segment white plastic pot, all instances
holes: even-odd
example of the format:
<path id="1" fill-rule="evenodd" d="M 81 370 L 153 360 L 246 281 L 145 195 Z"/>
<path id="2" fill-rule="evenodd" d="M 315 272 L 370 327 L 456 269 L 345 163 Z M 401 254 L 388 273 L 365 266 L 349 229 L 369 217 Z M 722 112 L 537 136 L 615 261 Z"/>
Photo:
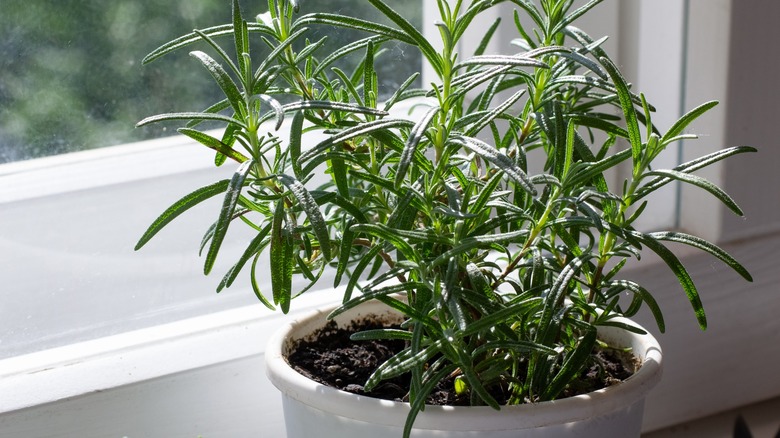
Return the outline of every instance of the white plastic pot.
<path id="1" fill-rule="evenodd" d="M 586 438 L 639 437 L 646 394 L 657 384 L 661 376 L 661 348 L 652 335 L 639 336 L 622 330 L 605 327 L 599 329 L 599 337 L 613 345 L 632 348 L 643 364 L 639 371 L 623 383 L 584 395 L 548 402 L 505 407 L 498 411 L 485 407 L 428 406 L 415 420 L 412 438 L 530 438 L 569 437 Z M 409 409 L 409 404 L 356 395 L 319 384 L 294 371 L 284 358 L 297 339 L 305 338 L 324 326 L 326 316 L 332 309 L 326 309 L 287 324 L 273 336 L 266 352 L 267 374 L 272 383 L 281 391 L 288 438 L 400 438 Z M 342 327 L 365 315 L 385 315 L 392 320 L 398 318 L 379 302 L 370 302 L 339 316 L 335 321 Z"/>

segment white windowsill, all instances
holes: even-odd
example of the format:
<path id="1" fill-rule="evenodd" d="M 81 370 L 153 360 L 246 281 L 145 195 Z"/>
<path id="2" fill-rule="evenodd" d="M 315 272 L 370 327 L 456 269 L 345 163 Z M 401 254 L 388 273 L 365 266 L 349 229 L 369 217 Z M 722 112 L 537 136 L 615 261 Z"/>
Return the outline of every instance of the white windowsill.
<path id="1" fill-rule="evenodd" d="M 163 138 L 30 160 L 8 163 L 0 165 L 0 177 L 4 181 L 0 188 L 0 204 L 4 203 L 37 198 L 104 186 L 135 181 L 213 167 L 213 152 L 182 135 Z"/>
<path id="2" fill-rule="evenodd" d="M 0 415 L 59 401 L 249 357 L 263 354 L 268 337 L 284 321 L 306 313 L 325 304 L 332 303 L 339 293 L 312 293 L 296 300 L 290 315 L 272 314 L 260 305 L 248 306 L 162 325 L 11 358 L 0 361 Z"/>

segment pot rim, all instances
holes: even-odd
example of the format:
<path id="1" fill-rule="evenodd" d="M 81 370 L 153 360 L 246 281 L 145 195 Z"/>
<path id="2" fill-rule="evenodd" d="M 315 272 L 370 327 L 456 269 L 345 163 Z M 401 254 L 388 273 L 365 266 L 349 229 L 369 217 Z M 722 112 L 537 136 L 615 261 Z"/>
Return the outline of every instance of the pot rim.
<path id="1" fill-rule="evenodd" d="M 621 383 L 587 394 L 551 401 L 502 407 L 500 411 L 484 406 L 471 407 L 427 405 L 415 420 L 415 429 L 456 430 L 468 430 L 481 431 L 532 428 L 555 424 L 563 424 L 603 415 L 624 409 L 643 400 L 649 391 L 660 381 L 662 370 L 662 353 L 660 345 L 651 334 L 640 335 L 613 327 L 599 327 L 599 337 L 608 341 L 618 341 L 622 345 L 631 346 L 635 354 L 642 359 L 642 365 L 636 373 Z M 284 395 L 316 409 L 354 420 L 389 426 L 403 425 L 410 410 L 410 403 L 385 400 L 346 392 L 316 382 L 302 375 L 289 366 L 284 354 L 294 341 L 289 337 L 293 333 L 308 329 L 302 337 L 321 327 L 325 318 L 336 306 L 315 311 L 286 323 L 271 336 L 266 351 L 266 372 L 269 379 Z M 382 303 L 368 302 L 340 316 L 336 321 L 342 324 L 362 316 L 389 313 Z"/>

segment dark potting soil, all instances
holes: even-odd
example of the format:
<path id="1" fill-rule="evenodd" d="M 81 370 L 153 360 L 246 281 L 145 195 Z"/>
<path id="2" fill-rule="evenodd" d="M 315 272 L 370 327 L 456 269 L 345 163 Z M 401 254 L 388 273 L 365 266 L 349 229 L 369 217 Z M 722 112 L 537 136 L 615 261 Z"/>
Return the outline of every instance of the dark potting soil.
<path id="1" fill-rule="evenodd" d="M 319 332 L 314 339 L 299 342 L 294 351 L 288 358 L 288 362 L 296 371 L 309 378 L 322 384 L 352 393 L 396 401 L 406 401 L 409 384 L 409 376 L 403 376 L 384 381 L 369 393 L 365 392 L 364 385 L 376 368 L 405 347 L 404 341 L 397 340 L 393 341 L 352 341 L 349 336 L 357 331 L 383 328 L 379 323 L 367 321 L 349 329 L 338 329 L 332 322 Z M 600 349 L 595 352 L 594 364 L 581 372 L 581 378 L 565 389 L 561 397 L 568 397 L 595 391 L 619 383 L 631 376 L 636 369 L 635 358 L 630 354 L 608 349 Z M 469 397 L 455 394 L 453 378 L 442 382 L 428 398 L 427 405 L 469 405 Z M 509 394 L 501 388 L 492 388 L 491 393 L 499 403 L 506 403 Z"/>

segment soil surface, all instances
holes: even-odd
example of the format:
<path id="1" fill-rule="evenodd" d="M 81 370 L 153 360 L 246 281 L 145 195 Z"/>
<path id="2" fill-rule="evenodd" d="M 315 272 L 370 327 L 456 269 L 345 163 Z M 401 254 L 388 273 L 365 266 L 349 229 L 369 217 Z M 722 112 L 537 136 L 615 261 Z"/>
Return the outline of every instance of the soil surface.
<path id="1" fill-rule="evenodd" d="M 380 324 L 368 321 L 350 329 L 339 329 L 332 323 L 319 332 L 314 340 L 300 342 L 287 360 L 294 369 L 307 377 L 325 385 L 356 394 L 397 401 L 406 401 L 410 380 L 405 376 L 385 381 L 371 392 L 366 394 L 363 386 L 376 368 L 405 347 L 404 341 L 352 341 L 349 336 L 357 331 L 381 328 Z M 613 350 L 599 349 L 593 353 L 597 359 L 592 366 L 583 370 L 581 378 L 566 389 L 561 397 L 568 397 L 595 391 L 621 382 L 631 376 L 636 368 L 636 360 L 632 355 Z M 426 402 L 430 405 L 469 405 L 468 396 L 457 396 L 454 387 L 454 380 L 442 381 Z M 493 388 L 491 393 L 499 403 L 505 404 L 509 395 L 502 392 L 502 388 Z"/>

